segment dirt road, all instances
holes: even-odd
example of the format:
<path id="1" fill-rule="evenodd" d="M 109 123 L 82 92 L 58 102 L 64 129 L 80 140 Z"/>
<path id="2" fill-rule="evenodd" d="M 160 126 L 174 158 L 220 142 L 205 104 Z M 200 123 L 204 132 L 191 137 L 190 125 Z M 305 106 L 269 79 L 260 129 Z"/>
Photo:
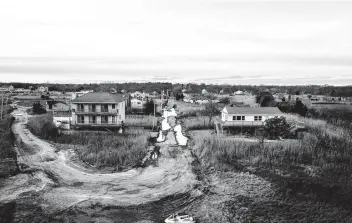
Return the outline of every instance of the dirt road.
<path id="1" fill-rule="evenodd" d="M 17 140 L 24 142 L 17 146 L 18 160 L 20 166 L 24 167 L 22 173 L 6 180 L 0 190 L 0 202 L 9 202 L 17 199 L 25 193 L 37 193 L 40 200 L 40 206 L 44 213 L 53 216 L 64 211 L 90 208 L 95 205 L 102 207 L 107 207 L 118 210 L 127 210 L 126 207 L 148 207 L 160 201 L 164 207 L 166 201 L 170 202 L 170 208 L 165 208 L 165 212 L 175 211 L 203 194 L 198 190 L 194 189 L 198 183 L 196 176 L 192 171 L 191 165 L 193 158 L 189 150 L 181 148 L 177 146 L 160 143 L 161 153 L 157 167 L 150 166 L 145 168 L 135 169 L 125 172 L 106 174 L 93 173 L 71 162 L 65 152 L 56 150 L 51 144 L 36 137 L 26 129 L 27 115 L 24 107 L 20 107 L 15 113 L 23 114 L 22 118 L 13 124 L 12 128 Z M 139 211 L 142 218 L 149 214 Z M 133 220 L 141 220 L 136 213 Z M 116 221 L 116 217 L 111 222 L 124 222 L 123 220 Z M 175 200 L 175 204 L 171 204 L 173 199 Z M 156 218 L 146 217 L 152 220 Z"/>

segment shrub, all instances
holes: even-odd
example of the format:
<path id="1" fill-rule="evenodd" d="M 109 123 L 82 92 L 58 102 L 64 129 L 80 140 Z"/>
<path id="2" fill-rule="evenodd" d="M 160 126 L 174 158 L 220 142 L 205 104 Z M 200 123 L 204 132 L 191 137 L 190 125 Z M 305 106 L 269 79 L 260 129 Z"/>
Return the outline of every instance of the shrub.
<path id="1" fill-rule="evenodd" d="M 27 121 L 27 126 L 28 128 L 32 133 L 41 137 L 44 139 L 53 140 L 57 137 L 58 133 L 58 129 L 57 128 L 53 123 L 53 121 L 52 116 L 46 115 L 39 115 L 41 116 L 37 116 L 30 118 L 28 122 Z"/>
<path id="2" fill-rule="evenodd" d="M 271 139 L 277 139 L 281 137 L 286 138 L 290 136 L 291 134 L 289 128 L 290 130 L 290 125 L 287 123 L 285 118 L 283 117 L 278 117 L 276 118 L 272 118 L 265 121 L 265 130 L 268 138 Z"/>
<path id="3" fill-rule="evenodd" d="M 39 102 L 35 102 L 34 104 L 33 102 L 33 106 L 32 110 L 34 114 L 42 114 L 46 113 L 46 111 Z"/>

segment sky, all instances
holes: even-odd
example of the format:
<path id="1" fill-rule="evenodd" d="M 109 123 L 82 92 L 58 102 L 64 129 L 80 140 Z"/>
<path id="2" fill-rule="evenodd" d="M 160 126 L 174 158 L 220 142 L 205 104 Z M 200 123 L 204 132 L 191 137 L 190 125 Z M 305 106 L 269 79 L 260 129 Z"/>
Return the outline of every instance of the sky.
<path id="1" fill-rule="evenodd" d="M 5 0 L 0 0 L 0 81 L 68 83 L 117 82 L 135 81 L 139 82 L 162 81 L 178 83 L 189 82 L 224 84 L 276 84 L 280 85 L 309 84 L 352 85 L 352 2 L 284 1 L 179 0 Z"/>

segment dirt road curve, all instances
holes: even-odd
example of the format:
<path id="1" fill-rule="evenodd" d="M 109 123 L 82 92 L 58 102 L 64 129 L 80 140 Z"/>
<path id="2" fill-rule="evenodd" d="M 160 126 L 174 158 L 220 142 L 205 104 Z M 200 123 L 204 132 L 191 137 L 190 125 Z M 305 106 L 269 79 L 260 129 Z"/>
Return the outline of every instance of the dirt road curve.
<path id="1" fill-rule="evenodd" d="M 126 172 L 107 174 L 103 174 L 93 173 L 71 163 L 64 152 L 56 152 L 56 149 L 49 143 L 38 138 L 29 132 L 25 126 L 27 115 L 24 108 L 20 108 L 14 112 L 23 114 L 23 116 L 20 121 L 16 121 L 12 127 L 13 131 L 17 138 L 23 141 L 23 144 L 17 146 L 18 161 L 21 166 L 26 166 L 26 173 L 22 173 L 8 179 L 0 190 L 0 202 L 15 200 L 20 194 L 30 191 L 40 192 L 42 201 L 41 206 L 46 213 L 56 213 L 74 207 L 79 207 L 90 206 L 95 203 L 103 206 L 122 207 L 140 205 L 158 201 L 166 197 L 188 194 L 187 200 L 190 200 L 199 196 L 201 192 L 194 189 L 198 182 L 195 175 L 192 171 L 191 163 L 193 159 L 189 151 L 178 147 L 166 145 L 161 142 L 161 156 L 158 161 L 158 167 L 150 167 L 131 170 Z M 170 152 L 177 155 L 170 156 Z M 181 203 L 189 201 L 179 201 Z"/>

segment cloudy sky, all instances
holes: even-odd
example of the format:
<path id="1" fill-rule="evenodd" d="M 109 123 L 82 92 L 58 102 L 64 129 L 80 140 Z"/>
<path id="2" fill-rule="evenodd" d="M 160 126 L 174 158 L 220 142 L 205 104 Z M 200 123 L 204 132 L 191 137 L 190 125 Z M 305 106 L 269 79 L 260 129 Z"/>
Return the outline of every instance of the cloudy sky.
<path id="1" fill-rule="evenodd" d="M 96 82 L 149 81 L 194 82 L 244 84 L 325 84 L 352 85 L 352 2 L 296 2 L 282 1 L 278 2 L 211 0 L 0 0 L 0 81 L 80 83 Z"/>

